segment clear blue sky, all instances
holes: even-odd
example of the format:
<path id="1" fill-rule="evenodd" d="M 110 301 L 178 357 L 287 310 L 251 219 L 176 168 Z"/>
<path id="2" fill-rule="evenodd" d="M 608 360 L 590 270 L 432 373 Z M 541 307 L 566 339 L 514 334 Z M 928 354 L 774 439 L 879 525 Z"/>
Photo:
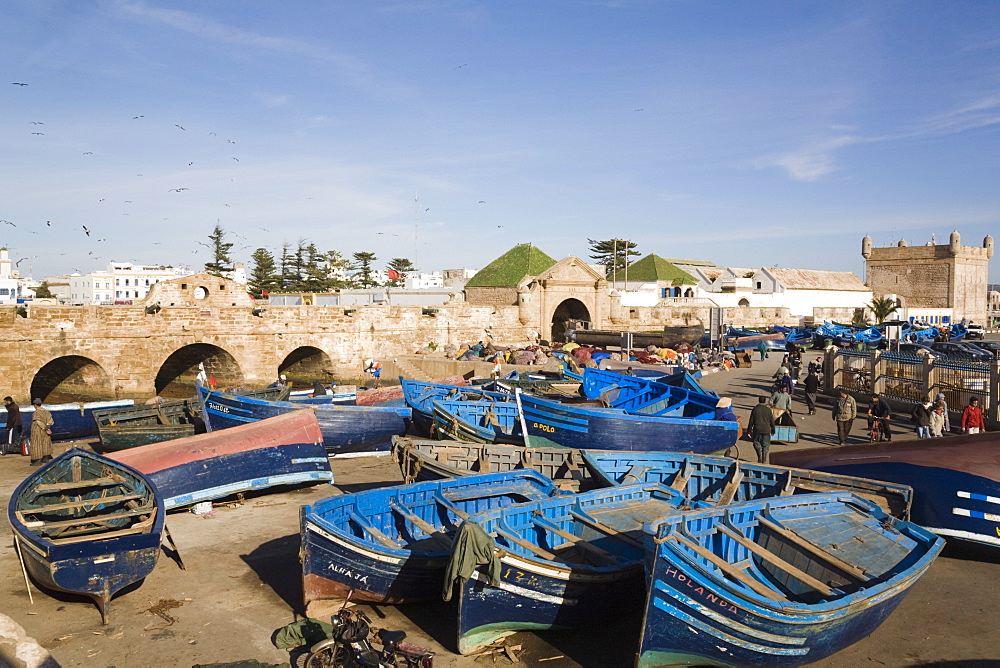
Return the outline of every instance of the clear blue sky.
<path id="1" fill-rule="evenodd" d="M 641 252 L 741 266 L 784 266 L 863 272 L 860 238 L 869 233 L 877 246 L 945 240 L 956 227 L 971 246 L 1000 228 L 1000 2 L 716 2 L 633 0 L 464 1 L 460 0 L 202 1 L 5 0 L 0 16 L 0 220 L 0 240 L 34 277 L 102 268 L 111 260 L 202 266 L 208 257 L 204 242 L 217 221 L 234 236 L 236 259 L 246 261 L 253 249 L 310 239 L 323 250 L 375 252 L 380 266 L 393 257 L 411 258 L 421 270 L 482 266 L 518 242 L 532 242 L 554 258 L 589 255 L 587 239 L 629 238 Z"/>

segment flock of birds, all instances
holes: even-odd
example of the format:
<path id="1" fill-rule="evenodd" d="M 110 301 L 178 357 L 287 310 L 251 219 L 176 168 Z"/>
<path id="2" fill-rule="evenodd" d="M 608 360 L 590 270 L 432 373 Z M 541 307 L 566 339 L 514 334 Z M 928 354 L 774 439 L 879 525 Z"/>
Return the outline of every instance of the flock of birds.
<path id="1" fill-rule="evenodd" d="M 237 250 L 242 251 L 254 248 L 253 244 L 247 242 L 247 238 L 231 229 L 227 229 L 225 233 L 243 242 L 237 245 Z M 45 136 L 44 127 L 46 121 L 34 120 L 28 124 L 32 127 L 31 136 Z M 107 241 L 107 237 L 97 238 L 86 225 L 81 225 L 79 229 L 83 233 L 85 238 L 101 243 Z M 180 194 L 191 191 L 191 188 L 181 186 L 168 189 L 167 194 Z M 103 258 L 95 254 L 96 246 L 87 252 L 87 258 L 97 262 Z M 172 125 L 180 132 L 188 132 L 188 128 L 178 123 Z M 0 223 L 16 228 L 18 224 L 12 221 L 0 219 Z M 15 266 L 19 266 L 23 261 L 32 259 L 39 256 L 35 255 L 28 257 L 21 258 L 15 262 Z M 131 117 L 132 121 L 141 121 L 146 118 L 145 114 L 138 114 Z M 23 87 L 30 86 L 27 82 L 11 82 L 14 86 Z M 87 150 L 81 153 L 85 156 L 91 156 L 96 155 L 94 151 Z M 225 139 L 226 144 L 237 145 L 236 139 Z M 53 227 L 53 220 L 45 220 L 46 227 Z M 211 249 L 211 245 L 201 242 L 196 242 L 201 246 Z M 195 160 L 189 160 L 186 166 L 191 167 L 195 165 Z M 240 163 L 239 157 L 230 156 L 233 162 Z M 123 200 L 123 204 L 133 204 L 135 200 Z M 207 132 L 211 137 L 218 137 L 217 132 Z M 259 229 L 267 234 L 271 231 L 261 226 Z M 97 203 L 104 203 L 108 198 L 99 198 Z M 485 205 L 487 200 L 479 200 L 477 205 Z M 161 241 L 149 242 L 153 245 L 163 245 Z M 466 63 L 453 68 L 458 69 L 466 68 Z M 31 234 L 40 234 L 35 230 L 27 230 Z M 224 207 L 231 208 L 229 203 L 222 203 Z M 144 173 L 136 173 L 136 177 L 143 177 Z M 120 215 L 129 216 L 130 212 L 126 211 Z M 200 250 L 196 249 L 191 252 L 198 255 Z M 169 217 L 163 217 L 162 221 L 168 221 Z M 376 235 L 385 235 L 382 231 Z M 400 234 L 391 234 L 399 238 Z M 501 224 L 496 228 L 503 228 Z M 68 253 L 59 253 L 64 256 Z M 430 207 L 423 210 L 429 211 Z M 79 273 L 77 269 L 72 270 Z"/>

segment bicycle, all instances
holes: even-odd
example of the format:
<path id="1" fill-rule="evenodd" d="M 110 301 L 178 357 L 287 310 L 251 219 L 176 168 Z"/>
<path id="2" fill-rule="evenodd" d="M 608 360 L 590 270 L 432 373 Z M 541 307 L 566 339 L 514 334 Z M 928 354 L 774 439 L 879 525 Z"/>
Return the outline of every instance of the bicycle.
<path id="1" fill-rule="evenodd" d="M 873 443 L 881 442 L 889 440 L 885 430 L 884 419 L 882 418 L 873 418 L 872 426 L 869 432 L 870 442 Z"/>

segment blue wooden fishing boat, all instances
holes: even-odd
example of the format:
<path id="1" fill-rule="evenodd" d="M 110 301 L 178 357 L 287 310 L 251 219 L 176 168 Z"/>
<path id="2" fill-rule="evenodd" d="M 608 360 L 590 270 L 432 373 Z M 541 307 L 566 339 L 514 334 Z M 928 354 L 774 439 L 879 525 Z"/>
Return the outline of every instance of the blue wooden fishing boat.
<path id="1" fill-rule="evenodd" d="M 804 350 L 811 349 L 814 345 L 814 341 L 816 330 L 815 328 L 803 328 L 793 327 L 786 335 L 786 344 L 793 344 Z"/>
<path id="2" fill-rule="evenodd" d="M 996 529 L 1000 514 L 1000 434 L 993 432 L 984 434 L 849 446 L 832 449 L 823 448 L 772 453 L 771 460 L 779 464 L 843 475 L 868 477 L 911 486 L 914 490 L 910 520 L 946 538 L 974 542 L 1000 548 L 1000 537 Z"/>
<path id="3" fill-rule="evenodd" d="M 584 491 L 598 487 L 611 486 L 593 475 L 580 450 L 560 447 L 528 447 L 506 444 L 487 444 L 453 441 L 442 441 L 405 437 L 393 437 L 392 457 L 398 463 L 405 482 L 443 479 L 489 473 L 529 470 L 537 471 L 550 479 L 562 490 Z"/>
<path id="4" fill-rule="evenodd" d="M 497 570 L 486 564 L 478 566 L 469 579 L 459 583 L 458 628 L 458 651 L 466 655 L 516 631 L 573 628 L 607 623 L 626 610 L 634 610 L 644 595 L 645 581 L 643 566 L 645 552 L 653 546 L 641 526 L 675 511 L 685 502 L 680 493 L 660 485 L 629 485 L 515 505 L 471 515 L 466 522 L 476 524 L 493 539 L 495 547 L 502 549 Z M 499 571 L 499 583 L 490 585 L 490 571 Z"/>
<path id="5" fill-rule="evenodd" d="M 301 549 L 305 605 L 313 601 L 346 597 L 374 603 L 401 603 L 433 600 L 441 595 L 444 572 L 450 557 L 453 537 L 457 527 L 468 514 L 548 497 L 556 492 L 553 482 L 532 470 L 471 476 L 376 489 L 328 498 L 301 509 Z"/>
<path id="6" fill-rule="evenodd" d="M 56 440 L 62 440 L 86 438 L 97 435 L 98 431 L 93 415 L 94 410 L 125 407 L 134 405 L 134 401 L 129 399 L 107 401 L 51 404 L 42 404 L 51 413 L 53 420 L 51 439 Z M 29 436 L 31 422 L 35 407 L 30 404 L 26 406 L 20 406 L 23 430 L 25 436 Z M 0 406 L 0 421 L 6 422 L 6 409 Z"/>
<path id="7" fill-rule="evenodd" d="M 608 370 L 585 367 L 581 383 L 581 393 L 588 399 L 601 399 L 609 408 L 620 408 L 632 412 L 651 407 L 657 412 L 670 411 L 670 407 L 682 402 L 693 402 L 702 404 L 706 411 L 718 405 L 718 395 L 714 392 L 704 389 L 691 374 L 684 371 L 655 379 L 627 375 Z"/>
<path id="8" fill-rule="evenodd" d="M 735 443 L 739 433 L 739 425 L 727 402 L 677 388 L 673 388 L 670 394 L 650 403 L 626 402 L 630 409 L 592 407 L 558 402 L 522 394 L 519 399 L 528 434 L 526 444 L 534 446 L 541 445 L 635 451 L 650 450 L 699 453 L 704 454 L 724 450 Z"/>
<path id="9" fill-rule="evenodd" d="M 943 541 L 916 525 L 893 518 L 874 505 L 847 493 L 784 497 L 671 515 L 646 527 L 657 545 L 650 569 L 650 583 L 637 666 L 710 665 L 798 665 L 819 661 L 867 636 L 884 621 L 923 574 L 943 547 Z"/>
<path id="10" fill-rule="evenodd" d="M 803 494 L 848 491 L 877 505 L 898 519 L 909 519 L 913 490 L 908 485 L 865 478 L 741 461 L 728 457 L 666 452 L 634 452 L 582 450 L 579 457 L 597 485 L 606 486 L 641 483 L 660 483 L 680 492 L 693 504 L 703 503 L 718 506 L 744 501 Z"/>
<path id="11" fill-rule="evenodd" d="M 137 470 L 97 454 L 79 449 L 70 449 L 30 475 L 18 485 L 10 498 L 7 516 L 15 535 L 16 546 L 27 571 L 37 583 L 48 589 L 87 596 L 96 603 L 106 625 L 109 602 L 116 592 L 145 578 L 156 565 L 164 524 L 164 503 L 155 486 Z"/>
<path id="12" fill-rule="evenodd" d="M 434 425 L 433 410 L 433 402 L 439 400 L 468 401 L 485 400 L 502 401 L 506 398 L 500 394 L 488 391 L 480 387 L 473 387 L 453 385 L 441 383 L 417 381 L 399 377 L 405 404 L 411 408 L 414 431 L 424 436 L 430 436 Z"/>
<path id="13" fill-rule="evenodd" d="M 106 453 L 173 439 L 190 436 L 204 432 L 204 424 L 201 417 L 200 405 L 196 398 L 147 404 L 94 410 L 93 415 L 101 442 L 100 446 L 102 453 Z"/>
<path id="14" fill-rule="evenodd" d="M 434 401 L 432 405 L 432 414 L 434 421 L 434 436 L 475 443 L 503 443 L 524 444 L 517 403 L 511 402 L 500 402 L 487 399 L 476 401 L 452 401 L 444 400 Z"/>
<path id="15" fill-rule="evenodd" d="M 225 430 L 151 444 L 114 453 L 111 458 L 130 466 L 146 475 L 157 487 L 167 509 L 219 498 L 242 492 L 264 489 L 275 486 L 308 483 L 332 482 L 333 476 L 315 414 L 309 410 L 299 410 Z"/>
<path id="16" fill-rule="evenodd" d="M 308 405 L 292 402 L 268 401 L 240 395 L 210 391 L 202 386 L 198 391 L 202 402 L 205 424 L 210 432 L 241 425 L 298 410 L 313 410 L 318 420 L 326 449 L 333 454 L 384 452 L 389 450 L 391 435 L 404 435 L 409 427 L 411 411 L 408 407 Z"/>

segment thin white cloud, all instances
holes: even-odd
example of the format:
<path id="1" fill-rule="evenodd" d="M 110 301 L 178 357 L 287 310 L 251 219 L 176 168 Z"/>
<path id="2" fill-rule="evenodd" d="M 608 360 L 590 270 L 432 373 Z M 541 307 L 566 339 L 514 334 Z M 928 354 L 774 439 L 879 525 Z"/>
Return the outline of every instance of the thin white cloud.
<path id="1" fill-rule="evenodd" d="M 815 181 L 838 170 L 835 155 L 838 150 L 852 145 L 945 136 L 1000 124 L 1000 95 L 989 95 L 959 107 L 930 116 L 915 123 L 911 128 L 894 133 L 876 136 L 842 135 L 807 143 L 796 149 L 778 154 L 761 157 L 754 161 L 754 166 L 758 169 L 778 167 L 785 170 L 790 178 L 799 181 Z M 838 125 L 830 129 L 839 129 Z"/>
<path id="2" fill-rule="evenodd" d="M 219 44 L 234 45 L 296 58 L 303 58 L 332 67 L 342 81 L 357 88 L 373 92 L 400 94 L 404 92 L 403 87 L 389 81 L 371 65 L 355 57 L 309 41 L 286 37 L 275 37 L 237 28 L 221 23 L 203 15 L 185 11 L 152 7 L 142 2 L 122 2 L 115 5 L 123 15 L 152 24 L 164 25 Z"/>

